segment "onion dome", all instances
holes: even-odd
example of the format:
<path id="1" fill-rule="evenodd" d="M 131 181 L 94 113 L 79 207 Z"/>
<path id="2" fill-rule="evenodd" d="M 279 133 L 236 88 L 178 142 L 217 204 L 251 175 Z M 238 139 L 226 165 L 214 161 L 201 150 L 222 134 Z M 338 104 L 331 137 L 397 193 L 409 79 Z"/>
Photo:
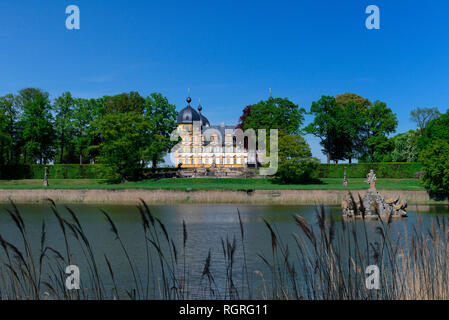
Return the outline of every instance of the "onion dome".
<path id="1" fill-rule="evenodd" d="M 199 113 L 192 108 L 190 104 L 192 100 L 189 95 L 189 97 L 185 100 L 187 101 L 187 106 L 178 113 L 177 122 L 179 124 L 191 124 L 195 121 L 200 121 L 200 117 Z"/>
<path id="2" fill-rule="evenodd" d="M 193 122 L 197 121 L 201 121 L 201 126 L 204 126 L 209 127 L 210 125 L 209 121 L 206 117 L 201 114 L 201 112 L 203 108 L 200 103 L 198 107 L 198 112 L 193 108 L 192 108 L 190 104 L 192 100 L 189 93 L 189 95 L 186 100 L 187 104 L 187 106 L 178 113 L 177 119 L 177 123 L 180 124 L 193 124 Z"/>

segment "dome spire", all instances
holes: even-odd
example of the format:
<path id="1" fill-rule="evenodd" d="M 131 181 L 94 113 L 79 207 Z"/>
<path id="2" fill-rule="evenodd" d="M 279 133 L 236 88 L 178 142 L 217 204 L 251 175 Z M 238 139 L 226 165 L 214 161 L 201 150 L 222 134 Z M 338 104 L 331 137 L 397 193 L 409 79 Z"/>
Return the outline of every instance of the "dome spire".
<path id="1" fill-rule="evenodd" d="M 189 107 L 192 100 L 190 97 L 190 88 L 188 88 L 188 96 L 186 100 L 188 104 Z"/>
<path id="2" fill-rule="evenodd" d="M 203 108 L 201 104 L 201 100 L 199 97 L 198 102 L 199 100 L 198 111 L 200 112 L 200 114 Z"/>
<path id="3" fill-rule="evenodd" d="M 197 108 L 199 112 L 200 122 L 201 128 L 203 125 L 203 117 L 201 113 L 202 109 L 201 103 L 201 99 L 200 98 L 198 99 L 199 103 L 198 108 Z"/>
<path id="4" fill-rule="evenodd" d="M 269 88 L 269 100 L 272 100 L 273 99 L 272 94 L 272 90 L 273 89 Z"/>

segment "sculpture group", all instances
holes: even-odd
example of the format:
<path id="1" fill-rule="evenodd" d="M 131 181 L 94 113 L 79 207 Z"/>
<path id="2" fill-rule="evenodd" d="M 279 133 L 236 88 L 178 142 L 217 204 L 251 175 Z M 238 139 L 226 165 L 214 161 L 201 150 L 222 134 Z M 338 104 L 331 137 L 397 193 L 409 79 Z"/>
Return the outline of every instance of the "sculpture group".
<path id="1" fill-rule="evenodd" d="M 348 218 L 379 218 L 379 217 L 388 219 L 389 217 L 396 218 L 407 217 L 407 203 L 405 199 L 402 199 L 396 195 L 385 199 L 376 189 L 375 182 L 377 178 L 373 170 L 371 170 L 367 175 L 366 183 L 370 184 L 370 187 L 366 195 L 362 198 L 359 195 L 357 199 L 349 192 L 347 193 L 344 200 L 342 201 L 343 217 Z"/>

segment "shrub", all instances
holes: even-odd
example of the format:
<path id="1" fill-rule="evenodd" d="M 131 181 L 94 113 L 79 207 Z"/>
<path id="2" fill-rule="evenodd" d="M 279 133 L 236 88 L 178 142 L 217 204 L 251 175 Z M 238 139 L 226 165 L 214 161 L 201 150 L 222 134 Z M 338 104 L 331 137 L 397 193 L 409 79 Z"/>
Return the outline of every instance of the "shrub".
<path id="1" fill-rule="evenodd" d="M 304 139 L 298 135 L 281 135 L 279 138 L 279 166 L 277 175 L 280 181 L 284 183 L 309 183 L 315 180 L 316 171 L 319 163 L 317 159 L 312 157 L 312 154 L 310 148 Z"/>
<path id="2" fill-rule="evenodd" d="M 422 151 L 420 155 L 420 160 L 423 165 L 424 176 L 422 179 L 424 186 L 427 190 L 436 195 L 449 195 L 449 142 L 442 140 L 437 140 L 433 142 Z"/>

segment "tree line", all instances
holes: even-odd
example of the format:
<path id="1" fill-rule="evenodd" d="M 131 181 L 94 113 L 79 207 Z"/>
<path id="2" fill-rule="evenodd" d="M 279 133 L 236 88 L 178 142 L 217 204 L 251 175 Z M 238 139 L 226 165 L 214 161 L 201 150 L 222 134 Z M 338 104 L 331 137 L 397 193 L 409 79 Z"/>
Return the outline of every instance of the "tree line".
<path id="1" fill-rule="evenodd" d="M 369 100 L 353 93 L 345 93 L 335 97 L 323 96 L 318 102 L 313 102 L 310 111 L 315 116 L 314 121 L 304 129 L 305 133 L 312 134 L 320 138 L 323 151 L 327 156 L 327 162 L 333 161 L 337 163 L 341 160 L 348 160 L 350 164 L 353 158 L 361 162 L 418 162 L 419 154 L 434 140 L 441 138 L 449 139 L 449 135 L 442 133 L 442 126 L 438 123 L 444 120 L 446 116 L 442 116 L 437 108 L 415 108 L 410 115 L 410 120 L 416 123 L 417 128 L 404 133 L 400 133 L 392 136 L 396 131 L 398 123 L 397 117 L 384 102 L 377 101 L 373 103 Z"/>
<path id="2" fill-rule="evenodd" d="M 436 192 L 445 189 L 449 192 L 449 154 L 445 154 L 443 150 L 449 150 L 449 110 L 443 115 L 436 108 L 415 108 L 410 115 L 410 119 L 417 124 L 416 129 L 394 135 L 398 125 L 398 119 L 385 102 L 379 101 L 372 102 L 368 99 L 353 93 L 346 93 L 335 96 L 323 96 L 318 100 L 313 102 L 308 112 L 288 99 L 272 98 L 245 107 L 239 120 L 238 127 L 242 129 L 279 129 L 279 167 L 278 176 L 285 182 L 302 182 L 313 179 L 313 173 L 318 160 L 312 157 L 311 149 L 302 136 L 310 134 L 319 138 L 322 151 L 327 157 L 327 163 L 347 160 L 350 164 L 354 158 L 360 162 L 423 162 L 426 175 L 424 181 L 427 188 Z M 303 126 L 306 113 L 314 117 L 309 125 Z M 438 182 L 431 182 L 430 177 L 432 171 Z"/>
<path id="3" fill-rule="evenodd" d="M 136 92 L 132 92 L 92 99 L 76 98 L 68 91 L 51 100 L 48 92 L 34 88 L 25 88 L 14 94 L 8 94 L 0 98 L 0 164 L 74 164 L 107 163 L 124 180 L 136 175 L 140 168 L 146 167 L 151 164 L 154 168 L 160 163 L 173 144 L 170 140 L 170 134 L 176 127 L 176 107 L 172 104 L 161 93 L 152 93 L 145 98 Z"/>
<path id="4" fill-rule="evenodd" d="M 176 108 L 161 93 L 152 93 L 145 98 L 136 92 L 132 92 L 92 99 L 76 98 L 68 91 L 51 100 L 48 93 L 40 89 L 26 88 L 15 94 L 8 94 L 0 98 L 0 164 L 78 164 L 104 163 L 122 180 L 141 178 L 142 169 L 151 166 L 155 169 L 176 142 L 170 141 L 170 134 L 176 127 Z M 397 117 L 385 103 L 380 101 L 373 102 L 352 92 L 335 96 L 323 96 L 312 104 L 309 112 L 286 98 L 270 98 L 244 108 L 238 124 L 240 129 L 279 129 L 279 168 L 278 177 L 285 182 L 298 183 L 310 181 L 319 161 L 313 157 L 309 146 L 303 136 L 309 133 L 319 138 L 323 151 L 327 156 L 328 163 L 356 159 L 360 162 L 420 162 L 430 169 L 429 159 L 449 159 L 448 155 L 440 152 L 448 149 L 446 145 L 449 140 L 449 111 L 442 115 L 436 108 L 417 108 L 412 111 L 411 118 L 418 125 L 415 130 L 394 135 L 398 124 Z M 305 114 L 314 115 L 313 121 L 304 127 Z M 433 170 L 442 180 L 437 185 L 448 182 L 438 174 L 446 169 Z"/>
<path id="5" fill-rule="evenodd" d="M 244 108 L 239 121 L 239 127 L 244 129 L 251 128 L 279 129 L 288 134 L 313 135 L 319 138 L 322 151 L 327 157 L 327 163 L 347 160 L 350 164 L 355 158 L 360 162 L 416 162 L 420 153 L 433 139 L 449 139 L 446 119 L 447 115 L 441 115 L 437 108 L 416 108 L 411 112 L 410 119 L 417 124 L 417 129 L 394 135 L 398 125 L 397 117 L 385 102 L 379 101 L 372 102 L 368 99 L 353 93 L 347 93 L 334 96 L 323 96 L 318 100 L 313 102 L 308 112 L 287 99 L 272 98 Z M 306 113 L 314 116 L 313 121 L 306 126 L 302 127 Z"/>

